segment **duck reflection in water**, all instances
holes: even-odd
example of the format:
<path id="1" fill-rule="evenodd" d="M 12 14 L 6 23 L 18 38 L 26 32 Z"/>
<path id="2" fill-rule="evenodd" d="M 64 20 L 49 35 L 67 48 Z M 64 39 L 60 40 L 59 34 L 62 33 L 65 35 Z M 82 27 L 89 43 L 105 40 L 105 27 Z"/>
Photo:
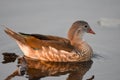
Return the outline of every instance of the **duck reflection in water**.
<path id="1" fill-rule="evenodd" d="M 57 76 L 69 74 L 66 80 L 82 80 L 84 75 L 85 75 L 85 74 L 91 67 L 93 62 L 92 60 L 84 62 L 45 62 L 37 60 L 32 59 L 25 56 L 17 58 L 19 56 L 16 56 L 16 57 L 18 60 L 18 69 L 17 69 L 4 80 L 12 80 L 12 78 L 14 78 L 16 76 L 22 76 L 26 75 L 26 78 L 28 78 L 28 80 L 39 80 L 46 77 L 50 76 L 54 76 L 58 77 Z M 14 55 L 14 60 L 15 58 L 15 54 L 13 55 L 11 53 L 11 56 L 7 54 L 8 55 L 4 54 L 4 60 L 7 60 L 8 57 L 10 60 L 10 56 L 12 59 Z M 85 80 L 93 80 L 94 78 L 94 76 L 93 76 L 90 78 Z M 3 63 L 8 63 L 4 61 Z"/>

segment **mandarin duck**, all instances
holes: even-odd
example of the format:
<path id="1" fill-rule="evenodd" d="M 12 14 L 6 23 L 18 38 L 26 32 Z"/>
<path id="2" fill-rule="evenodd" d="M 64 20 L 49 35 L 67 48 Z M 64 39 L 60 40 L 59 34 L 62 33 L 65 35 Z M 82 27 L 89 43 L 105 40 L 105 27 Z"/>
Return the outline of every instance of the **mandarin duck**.
<path id="1" fill-rule="evenodd" d="M 85 21 L 78 21 L 74 22 L 68 32 L 68 38 L 59 37 L 57 36 L 48 35 L 34 34 L 29 34 L 18 32 L 20 33 L 15 32 L 12 30 L 6 27 L 4 31 L 17 42 L 18 45 L 23 52 L 25 56 L 35 59 L 44 61 L 59 62 L 80 62 L 87 61 L 91 60 L 91 59 L 93 52 L 92 48 L 88 44 L 88 43 L 84 41 L 82 37 L 85 32 L 93 34 L 95 34 L 95 32 L 90 28 L 89 24 Z"/>

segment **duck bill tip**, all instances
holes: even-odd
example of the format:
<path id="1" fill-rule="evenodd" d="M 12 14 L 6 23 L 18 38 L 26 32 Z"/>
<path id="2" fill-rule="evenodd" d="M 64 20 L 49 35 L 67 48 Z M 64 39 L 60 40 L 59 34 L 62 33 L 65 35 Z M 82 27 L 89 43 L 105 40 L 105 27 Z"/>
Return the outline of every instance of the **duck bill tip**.
<path id="1" fill-rule="evenodd" d="M 91 28 L 90 30 L 89 28 L 88 33 L 92 34 L 96 34 Z"/>

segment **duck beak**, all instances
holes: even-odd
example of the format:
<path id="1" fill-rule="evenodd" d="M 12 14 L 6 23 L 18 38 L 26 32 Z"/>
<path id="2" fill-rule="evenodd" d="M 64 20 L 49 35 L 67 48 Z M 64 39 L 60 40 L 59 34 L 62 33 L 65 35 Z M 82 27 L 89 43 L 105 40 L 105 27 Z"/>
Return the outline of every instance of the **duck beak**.
<path id="1" fill-rule="evenodd" d="M 88 31 L 88 33 L 95 34 L 95 32 L 90 28 Z"/>

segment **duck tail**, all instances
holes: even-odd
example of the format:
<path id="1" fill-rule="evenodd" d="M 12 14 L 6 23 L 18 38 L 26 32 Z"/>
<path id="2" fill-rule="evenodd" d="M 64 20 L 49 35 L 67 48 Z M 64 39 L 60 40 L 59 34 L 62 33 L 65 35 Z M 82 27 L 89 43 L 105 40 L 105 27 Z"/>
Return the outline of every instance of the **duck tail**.
<path id="1" fill-rule="evenodd" d="M 17 33 L 10 29 L 6 27 L 4 31 L 5 31 L 6 35 L 7 34 L 18 42 L 23 43 L 25 43 L 25 39 L 21 34 Z"/>

